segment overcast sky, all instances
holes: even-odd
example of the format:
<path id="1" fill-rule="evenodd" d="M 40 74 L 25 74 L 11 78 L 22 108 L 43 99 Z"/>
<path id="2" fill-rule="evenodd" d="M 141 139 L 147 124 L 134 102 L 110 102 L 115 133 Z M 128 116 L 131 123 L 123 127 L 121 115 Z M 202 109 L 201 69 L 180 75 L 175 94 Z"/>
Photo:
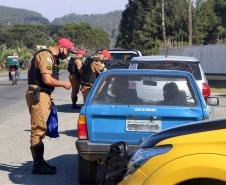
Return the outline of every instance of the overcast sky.
<path id="1" fill-rule="evenodd" d="M 36 11 L 36 12 L 40 13 L 51 21 L 55 18 L 64 16 L 64 15 L 72 13 L 81 14 L 90 14 L 105 13 L 116 10 L 124 10 L 128 0 L 0 0 L 0 5 L 5 6 L 19 8 Z"/>

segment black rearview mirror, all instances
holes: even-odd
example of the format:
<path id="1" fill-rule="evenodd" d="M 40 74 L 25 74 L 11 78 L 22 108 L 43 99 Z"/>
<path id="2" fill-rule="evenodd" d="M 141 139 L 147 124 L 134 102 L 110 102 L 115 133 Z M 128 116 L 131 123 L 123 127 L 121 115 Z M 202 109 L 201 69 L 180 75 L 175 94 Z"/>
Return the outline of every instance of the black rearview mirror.
<path id="1" fill-rule="evenodd" d="M 148 80 L 144 80 L 143 83 L 143 85 L 153 86 L 157 86 L 157 82 L 156 81 Z"/>

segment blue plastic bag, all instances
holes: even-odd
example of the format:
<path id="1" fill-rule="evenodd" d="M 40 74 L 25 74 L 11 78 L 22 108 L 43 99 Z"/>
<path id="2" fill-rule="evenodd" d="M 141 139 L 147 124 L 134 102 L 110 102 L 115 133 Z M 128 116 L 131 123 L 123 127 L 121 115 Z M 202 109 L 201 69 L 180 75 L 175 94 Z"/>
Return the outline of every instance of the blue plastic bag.
<path id="1" fill-rule="evenodd" d="M 47 128 L 46 135 L 52 138 L 56 138 L 59 137 L 58 128 L 58 123 L 57 108 L 54 103 L 52 103 L 51 110 L 51 111 L 48 118 L 47 123 Z"/>

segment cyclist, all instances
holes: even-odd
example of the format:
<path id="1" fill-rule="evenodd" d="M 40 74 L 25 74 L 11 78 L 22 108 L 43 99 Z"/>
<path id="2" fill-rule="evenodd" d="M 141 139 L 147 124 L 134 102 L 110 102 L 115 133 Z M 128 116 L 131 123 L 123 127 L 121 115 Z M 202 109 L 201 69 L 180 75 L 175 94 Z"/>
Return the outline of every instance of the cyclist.
<path id="1" fill-rule="evenodd" d="M 7 65 L 9 73 L 8 74 L 10 82 L 11 80 L 16 80 L 15 82 L 13 81 L 12 81 L 13 85 L 17 83 L 17 77 L 18 79 L 19 74 L 19 70 L 18 72 L 20 65 L 20 63 L 19 58 L 17 54 L 18 53 L 13 53 L 13 55 L 12 56 L 8 56 L 7 59 Z M 12 75 L 12 72 L 14 72 L 14 75 Z"/>

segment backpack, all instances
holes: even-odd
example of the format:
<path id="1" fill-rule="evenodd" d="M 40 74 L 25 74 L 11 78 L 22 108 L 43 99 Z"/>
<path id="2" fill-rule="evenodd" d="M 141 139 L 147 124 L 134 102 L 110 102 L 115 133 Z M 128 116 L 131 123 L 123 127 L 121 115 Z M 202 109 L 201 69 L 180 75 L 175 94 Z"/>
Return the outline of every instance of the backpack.
<path id="1" fill-rule="evenodd" d="M 71 74 L 74 73 L 75 69 L 74 60 L 73 58 L 69 58 L 71 59 L 69 60 L 67 69 Z"/>
<path id="2" fill-rule="evenodd" d="M 47 128 L 46 135 L 52 138 L 56 138 L 59 137 L 58 130 L 58 122 L 57 109 L 54 103 L 52 103 L 51 107 L 51 111 L 48 118 L 47 123 Z"/>

